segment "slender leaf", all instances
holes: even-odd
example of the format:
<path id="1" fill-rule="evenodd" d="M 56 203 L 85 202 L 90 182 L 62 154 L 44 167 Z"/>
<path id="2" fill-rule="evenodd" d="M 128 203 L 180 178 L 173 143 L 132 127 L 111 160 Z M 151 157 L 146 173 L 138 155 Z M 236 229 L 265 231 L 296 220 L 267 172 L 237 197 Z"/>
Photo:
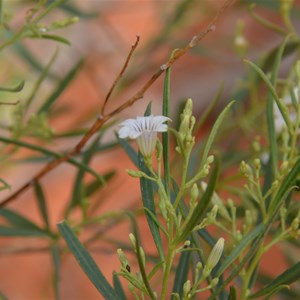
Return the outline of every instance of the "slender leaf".
<path id="1" fill-rule="evenodd" d="M 68 45 L 71 45 L 70 41 L 65 38 L 61 36 L 50 34 L 43 34 L 38 38 L 42 37 L 41 38 L 45 39 L 54 40 L 54 41 Z M 37 38 L 37 36 L 31 36 L 31 38 Z"/>
<path id="2" fill-rule="evenodd" d="M 47 228 L 49 229 L 50 225 L 49 223 L 47 206 L 44 194 L 41 185 L 40 186 L 39 182 L 35 181 L 34 183 L 34 187 L 35 193 L 38 203 L 40 213 L 44 221 Z"/>
<path id="3" fill-rule="evenodd" d="M 49 61 L 46 66 L 42 71 L 32 90 L 30 95 L 29 96 L 24 102 L 24 106 L 26 110 L 28 109 L 33 100 L 36 95 L 38 90 L 40 89 L 41 85 L 49 72 L 49 71 L 53 64 L 57 56 L 58 51 L 56 50 Z"/>
<path id="4" fill-rule="evenodd" d="M 95 180 L 85 186 L 85 195 L 86 197 L 90 197 L 92 195 L 98 190 L 105 186 L 104 184 L 99 183 L 99 181 L 97 180 Z M 108 182 L 115 176 L 116 172 L 114 171 L 109 171 L 103 175 L 103 177 L 106 183 Z"/>
<path id="5" fill-rule="evenodd" d="M 0 183 L 2 183 L 2 186 L 0 186 L 0 191 L 7 189 L 10 189 L 10 185 L 4 180 L 0 178 Z"/>
<path id="6" fill-rule="evenodd" d="M 189 271 L 190 260 L 191 252 L 189 251 L 186 252 L 183 252 L 181 253 L 178 265 L 176 269 L 175 277 L 173 287 L 172 293 L 178 293 L 181 299 L 183 295 L 183 286 L 187 279 Z"/>
<path id="7" fill-rule="evenodd" d="M 125 300 L 127 299 L 125 293 L 123 289 L 120 281 L 116 272 L 115 274 L 114 272 L 113 277 L 113 282 L 114 288 L 116 292 L 117 293 L 120 300 Z"/>
<path id="8" fill-rule="evenodd" d="M 231 101 L 224 109 L 218 117 L 214 124 L 212 129 L 205 146 L 204 149 L 199 169 L 201 169 L 205 163 L 207 158 L 213 142 L 223 121 L 230 108 L 233 104 L 236 101 Z"/>
<path id="9" fill-rule="evenodd" d="M 74 66 L 65 77 L 61 80 L 55 90 L 45 102 L 38 111 L 38 115 L 39 114 L 43 112 L 48 112 L 52 105 L 57 101 L 59 97 L 65 89 L 71 82 L 75 77 L 82 66 L 84 61 L 81 58 Z"/>
<path id="10" fill-rule="evenodd" d="M 264 232 L 266 228 L 265 224 L 262 223 L 255 227 L 255 229 L 245 236 L 243 238 L 238 244 L 226 258 L 222 263 L 217 271 L 217 277 L 221 275 L 241 254 L 244 249 L 255 239 Z"/>
<path id="11" fill-rule="evenodd" d="M 219 160 L 217 159 L 208 184 L 206 189 L 201 199 L 198 203 L 192 214 L 192 215 L 188 222 L 184 227 L 181 234 L 176 238 L 175 239 L 177 244 L 184 241 L 190 234 L 195 226 L 201 222 L 210 203 L 217 181 L 219 173 Z"/>
<path id="12" fill-rule="evenodd" d="M 166 192 L 169 197 L 170 197 L 170 192 L 171 188 L 170 187 L 171 183 L 170 172 L 170 167 L 169 146 L 169 132 L 162 132 L 163 159 L 164 173 L 164 179 Z M 168 67 L 165 73 L 164 86 L 163 99 L 162 114 L 167 117 L 170 117 L 170 85 L 171 69 L 172 68 Z M 170 57 L 171 58 L 172 58 L 174 53 L 174 50 Z"/>
<path id="13" fill-rule="evenodd" d="M 271 215 L 274 215 L 282 203 L 286 198 L 288 194 L 295 185 L 297 181 L 297 179 L 300 173 L 300 157 L 288 174 L 284 179 L 279 189 L 274 198 L 270 204 L 269 209 L 271 213 Z"/>
<path id="14" fill-rule="evenodd" d="M 150 116 L 151 114 L 152 106 L 152 102 L 149 102 L 144 113 L 144 116 Z"/>
<path id="15" fill-rule="evenodd" d="M 19 57 L 20 57 L 26 62 L 33 68 L 38 71 L 42 71 L 44 68 L 44 66 L 38 61 L 34 55 L 32 55 L 30 51 L 22 44 L 18 42 L 14 44 L 13 45 L 14 49 L 16 50 Z M 48 72 L 47 75 L 49 78 L 57 80 L 58 79 L 57 76 L 50 72 Z"/>
<path id="16" fill-rule="evenodd" d="M 275 89 L 272 83 L 271 82 L 262 70 L 262 69 L 252 62 L 248 60 L 243 60 L 248 64 L 254 69 L 264 82 L 267 86 L 272 96 L 275 101 L 286 124 L 289 129 L 291 128 L 290 120 L 288 114 L 288 110 L 284 102 L 279 98 Z"/>
<path id="17" fill-rule="evenodd" d="M 33 231 L 41 232 L 45 235 L 45 231 L 32 222 L 26 218 L 15 212 L 6 208 L 1 208 L 0 211 L 0 216 L 1 216 L 6 219 L 7 222 L 15 228 L 19 228 Z"/>
<path id="18" fill-rule="evenodd" d="M 28 229 L 24 229 L 20 227 L 16 227 L 0 226 L 0 236 L 13 237 L 44 237 L 49 238 L 49 235 L 44 231 L 40 230 Z"/>
<path id="19" fill-rule="evenodd" d="M 290 284 L 300 279 L 300 261 L 287 270 L 282 273 L 277 277 L 269 284 L 268 285 L 257 292 L 249 296 L 250 299 L 254 299 L 260 297 L 265 296 L 269 294 L 274 290 Z"/>
<path id="20" fill-rule="evenodd" d="M 140 178 L 140 186 L 143 204 L 144 207 L 151 211 L 154 216 L 156 217 L 156 212 L 154 200 L 153 182 L 148 179 L 144 178 Z M 162 259 L 164 258 L 162 243 L 158 225 L 154 222 L 152 217 L 146 211 L 146 215 L 149 226 L 156 246 L 160 257 Z M 143 172 L 150 176 L 151 175 L 148 169 L 145 164 L 144 160 L 141 154 L 139 154 L 139 169 Z"/>
<path id="21" fill-rule="evenodd" d="M 54 271 L 53 272 L 53 282 L 55 294 L 55 300 L 58 300 L 59 298 L 59 284 L 60 264 L 61 266 L 60 257 L 60 250 L 58 242 L 51 247 L 51 249 L 52 259 Z"/>
<path id="22" fill-rule="evenodd" d="M 81 168 L 78 171 L 74 182 L 72 196 L 69 209 L 71 209 L 76 206 L 79 205 L 85 195 L 84 187 L 84 183 L 83 181 L 85 173 L 85 170 Z M 88 149 L 84 154 L 82 160 L 82 161 L 85 165 L 89 165 L 90 162 L 97 149 L 97 147 L 99 143 L 99 141 L 103 134 L 99 134 L 95 139 Z"/>
<path id="23" fill-rule="evenodd" d="M 130 218 L 132 225 L 132 230 L 136 240 L 136 254 L 138 261 L 140 272 L 143 282 L 148 293 L 151 299 L 156 299 L 156 298 L 152 289 L 149 282 L 146 272 L 144 262 L 144 260 L 142 256 L 141 251 L 140 235 L 139 235 L 137 223 L 135 217 L 133 213 L 129 212 L 128 215 Z"/>
<path id="24" fill-rule="evenodd" d="M 124 139 L 121 139 L 117 136 L 118 141 L 129 157 L 136 167 L 139 167 L 139 159 L 138 154 L 134 149 L 129 143 L 129 142 Z"/>
<path id="25" fill-rule="evenodd" d="M 267 180 L 272 182 L 274 177 L 277 173 L 278 152 L 277 145 L 276 134 L 274 120 L 274 108 L 273 110 L 274 104 L 273 106 L 274 101 L 273 96 L 270 90 L 269 89 L 267 100 L 267 121 L 268 129 L 270 156 L 270 161 L 271 159 L 270 165 L 272 165 L 272 167 L 271 178 Z M 278 75 L 280 65 L 284 51 L 285 48 L 289 38 L 289 35 L 285 40 L 279 48 L 275 59 L 271 77 L 270 81 L 273 86 L 275 87 L 277 75 Z"/>
<path id="26" fill-rule="evenodd" d="M 235 287 L 231 286 L 230 287 L 230 292 L 229 290 L 228 300 L 237 300 L 237 293 Z"/>
<path id="27" fill-rule="evenodd" d="M 0 142 L 9 143 L 7 144 L 12 144 L 26 148 L 43 153 L 44 154 L 57 158 L 60 158 L 64 155 L 59 153 L 51 151 L 42 147 L 25 142 L 18 140 L 12 139 L 5 137 L 1 136 L 0 138 Z M 101 182 L 104 183 L 104 180 L 101 175 L 98 174 L 92 169 L 88 166 L 70 157 L 71 158 L 68 158 L 67 162 L 76 166 L 84 169 L 88 172 L 90 173 Z"/>
<path id="28" fill-rule="evenodd" d="M 16 86 L 12 87 L 0 87 L 0 91 L 3 92 L 9 92 L 16 93 L 22 91 L 23 87 L 24 89 L 25 81 L 23 81 L 19 82 Z"/>
<path id="29" fill-rule="evenodd" d="M 67 223 L 64 221 L 57 225 L 60 232 L 64 238 L 68 246 L 72 252 L 82 269 L 91 281 L 96 288 L 103 296 L 107 300 L 116 300 L 120 299 L 115 291 L 104 276 L 100 270 L 92 257 L 86 249 L 78 239 L 72 230 Z"/>

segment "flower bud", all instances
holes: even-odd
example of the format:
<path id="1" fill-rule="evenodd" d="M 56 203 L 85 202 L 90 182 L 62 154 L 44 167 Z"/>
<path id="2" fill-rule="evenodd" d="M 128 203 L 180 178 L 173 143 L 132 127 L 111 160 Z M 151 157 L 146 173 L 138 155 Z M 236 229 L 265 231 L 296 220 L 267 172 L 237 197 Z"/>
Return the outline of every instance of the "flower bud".
<path id="1" fill-rule="evenodd" d="M 183 287 L 183 291 L 185 296 L 187 296 L 191 290 L 191 284 L 190 280 L 188 280 L 184 283 Z"/>
<path id="2" fill-rule="evenodd" d="M 197 184 L 193 184 L 193 185 L 190 192 L 191 199 L 190 200 L 190 208 L 194 208 L 196 206 L 198 197 L 199 195 L 199 190 Z"/>
<path id="3" fill-rule="evenodd" d="M 133 250 L 136 251 L 136 240 L 135 236 L 131 233 L 129 235 L 129 239 Z"/>
<path id="4" fill-rule="evenodd" d="M 242 161 L 240 165 L 240 171 L 242 175 L 248 178 L 248 177 L 252 176 L 252 170 L 250 166 L 244 161 Z"/>
<path id="5" fill-rule="evenodd" d="M 130 269 L 128 270 L 128 266 L 130 268 L 130 266 L 128 261 L 122 249 L 119 248 L 118 250 L 117 248 L 117 252 L 119 259 L 121 263 L 121 265 L 125 272 L 126 269 L 129 273 L 130 271 Z"/>
<path id="6" fill-rule="evenodd" d="M 218 283 L 219 282 L 219 278 L 213 278 L 210 284 L 211 287 L 215 287 Z"/>
<path id="7" fill-rule="evenodd" d="M 220 259 L 224 248 L 224 238 L 219 238 L 219 239 L 215 245 L 214 246 L 208 258 L 206 263 L 205 268 L 210 273 L 212 269 L 216 266 Z"/>

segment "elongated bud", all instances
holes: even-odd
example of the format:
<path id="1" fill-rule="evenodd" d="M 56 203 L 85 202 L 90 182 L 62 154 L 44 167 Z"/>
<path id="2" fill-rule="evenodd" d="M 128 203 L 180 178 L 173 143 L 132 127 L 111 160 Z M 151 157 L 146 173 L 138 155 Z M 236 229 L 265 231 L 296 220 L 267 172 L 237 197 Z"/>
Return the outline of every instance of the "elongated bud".
<path id="1" fill-rule="evenodd" d="M 184 295 L 188 295 L 191 290 L 191 284 L 190 280 L 188 280 L 184 283 L 183 288 Z"/>
<path id="2" fill-rule="evenodd" d="M 128 261 L 122 249 L 118 248 L 120 249 L 117 249 L 117 252 L 119 259 L 120 260 L 123 271 L 128 270 L 126 271 L 130 272 L 130 266 Z"/>
<path id="3" fill-rule="evenodd" d="M 129 239 L 132 247 L 135 252 L 136 250 L 136 240 L 135 236 L 131 233 L 129 235 Z"/>
<path id="4" fill-rule="evenodd" d="M 198 197 L 199 195 L 199 189 L 197 185 L 198 184 L 193 184 L 193 185 L 190 192 L 191 199 L 190 200 L 190 207 L 193 208 L 196 206 Z"/>
<path id="5" fill-rule="evenodd" d="M 203 275 L 204 275 L 208 276 L 214 267 L 216 266 L 220 259 L 221 258 L 224 247 L 224 238 L 219 238 L 219 239 L 215 245 L 214 246 L 207 260 L 207 262 L 204 268 Z"/>

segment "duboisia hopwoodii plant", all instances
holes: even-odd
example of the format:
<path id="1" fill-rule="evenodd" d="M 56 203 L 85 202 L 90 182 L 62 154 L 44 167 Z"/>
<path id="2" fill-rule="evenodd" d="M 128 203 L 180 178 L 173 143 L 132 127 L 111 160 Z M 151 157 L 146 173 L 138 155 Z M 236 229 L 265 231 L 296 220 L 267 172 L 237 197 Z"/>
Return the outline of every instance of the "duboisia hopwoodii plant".
<path id="1" fill-rule="evenodd" d="M 222 300 L 279 299 L 300 299 L 299 281 L 300 277 L 299 243 L 300 203 L 299 199 L 300 165 L 299 141 L 300 113 L 300 82 L 299 37 L 292 18 L 296 12 L 293 0 L 262 1 L 256 4 L 270 6 L 281 21 L 279 25 L 259 15 L 253 5 L 248 6 L 251 1 L 241 1 L 239 7 L 247 6 L 251 16 L 262 26 L 283 38 L 279 44 L 255 63 L 245 58 L 253 45 L 246 35 L 247 24 L 241 19 L 233 31 L 232 44 L 237 57 L 243 60 L 245 74 L 232 96 L 233 102 L 220 101 L 222 88 L 216 90 L 216 96 L 200 114 L 195 108 L 198 100 L 185 100 L 178 114 L 170 115 L 170 108 L 175 105 L 170 86 L 172 66 L 193 49 L 196 55 L 198 45 L 206 35 L 214 30 L 217 21 L 233 1 L 226 0 L 211 23 L 194 37 L 183 47 L 172 52 L 169 58 L 133 96 L 110 111 L 107 104 L 116 85 L 124 74 L 141 38 L 137 36 L 123 67 L 105 98 L 98 116 L 90 128 L 75 128 L 67 132 L 57 133 L 49 124 L 61 110 L 52 107 L 82 67 L 82 60 L 78 61 L 64 77 L 54 74 L 51 68 L 57 57 L 56 51 L 45 67 L 41 66 L 22 43 L 24 39 L 40 39 L 70 45 L 69 41 L 61 35 L 59 30 L 71 26 L 79 20 L 74 13 L 84 18 L 92 18 L 95 14 L 82 12 L 75 4 L 64 0 L 34 1 L 25 15 L 23 23 L 17 29 L 11 21 L 8 2 L 0 0 L 0 24 L 2 36 L 0 51 L 13 48 L 19 58 L 35 70 L 39 70 L 38 76 L 25 92 L 23 79 L 12 87 L 1 85 L 0 94 L 6 93 L 0 107 L 10 108 L 9 117 L 4 112 L 1 116 L 1 162 L 21 161 L 16 155 L 22 147 L 39 154 L 26 156 L 21 162 L 43 162 L 41 169 L 0 203 L 0 237 L 23 238 L 21 248 L 5 247 L 0 251 L 3 255 L 27 252 L 46 252 L 52 255 L 55 298 L 61 299 L 60 284 L 61 258 L 71 252 L 102 298 L 110 300 L 141 299 L 181 300 L 196 299 Z M 139 199 L 134 207 L 102 213 L 97 210 L 108 189 L 110 197 L 115 194 L 110 185 L 115 178 L 115 170 L 101 174 L 92 165 L 93 158 L 105 151 L 122 146 L 134 165 L 125 171 L 140 188 Z M 70 197 L 63 213 L 63 221 L 52 227 L 48 204 L 43 178 L 62 163 L 72 164 L 77 170 Z M 155 115 L 149 103 L 144 115 L 121 121 L 117 127 L 115 117 L 139 100 L 163 73 L 164 77 L 162 112 Z M 120 268 L 114 271 L 112 280 L 106 278 L 101 271 L 101 260 L 94 260 L 91 246 L 104 240 L 111 246 L 109 254 L 119 258 Z M 172 28 L 177 28 L 190 4 L 193 9 L 196 1 L 178 1 L 173 18 L 168 18 L 168 25 L 144 53 L 147 58 L 160 43 L 168 39 Z M 36 223 L 17 207 L 17 198 L 30 188 L 34 190 L 36 205 L 43 224 Z M 273 256 L 275 250 L 280 252 L 285 267 L 270 274 L 266 272 L 265 258 Z M 110 229 L 125 224 L 131 225 L 126 242 L 110 237 Z M 52 150 L 61 137 L 79 137 L 77 144 L 66 150 Z M 47 78 L 52 80 L 54 88 L 45 99 L 38 94 Z M 102 139 L 109 129 L 118 131 L 116 139 L 107 143 Z M 8 190 L 13 183 L 7 182 L 1 172 L 0 190 Z M 43 248 L 33 246 L 32 239 L 43 240 Z M 0 282 L 0 298 L 6 299 L 5 292 Z M 5 65 L 11 61 L 7 53 L 1 61 Z M 59 10 L 58 18 L 51 19 L 51 12 Z M 142 231 L 141 223 L 150 229 L 146 232 Z M 86 172 L 93 180 L 85 181 Z M 283 63 L 285 72 L 283 77 L 280 71 Z M 283 60 L 292 53 L 289 63 Z M 200 52 L 213 54 L 215 50 Z M 13 95 L 13 103 L 7 95 Z M 9 206 L 15 200 L 16 206 Z M 85 233 L 92 234 L 85 239 Z"/>

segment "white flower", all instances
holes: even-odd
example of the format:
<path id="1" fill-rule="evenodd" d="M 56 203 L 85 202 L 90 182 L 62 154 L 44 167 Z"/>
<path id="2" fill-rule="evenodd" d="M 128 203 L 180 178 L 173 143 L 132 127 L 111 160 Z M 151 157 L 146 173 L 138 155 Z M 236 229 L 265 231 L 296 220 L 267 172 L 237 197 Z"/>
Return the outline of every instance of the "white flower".
<path id="1" fill-rule="evenodd" d="M 121 127 L 118 133 L 119 138 L 125 138 L 129 137 L 131 139 L 137 139 L 140 151 L 144 157 L 150 157 L 155 148 L 157 136 L 157 132 L 167 132 L 168 128 L 167 124 L 162 124 L 165 122 L 171 120 L 167 117 L 163 116 L 155 116 L 151 115 L 144 117 L 138 117 L 135 119 L 130 119 L 126 120 L 120 124 Z"/>

